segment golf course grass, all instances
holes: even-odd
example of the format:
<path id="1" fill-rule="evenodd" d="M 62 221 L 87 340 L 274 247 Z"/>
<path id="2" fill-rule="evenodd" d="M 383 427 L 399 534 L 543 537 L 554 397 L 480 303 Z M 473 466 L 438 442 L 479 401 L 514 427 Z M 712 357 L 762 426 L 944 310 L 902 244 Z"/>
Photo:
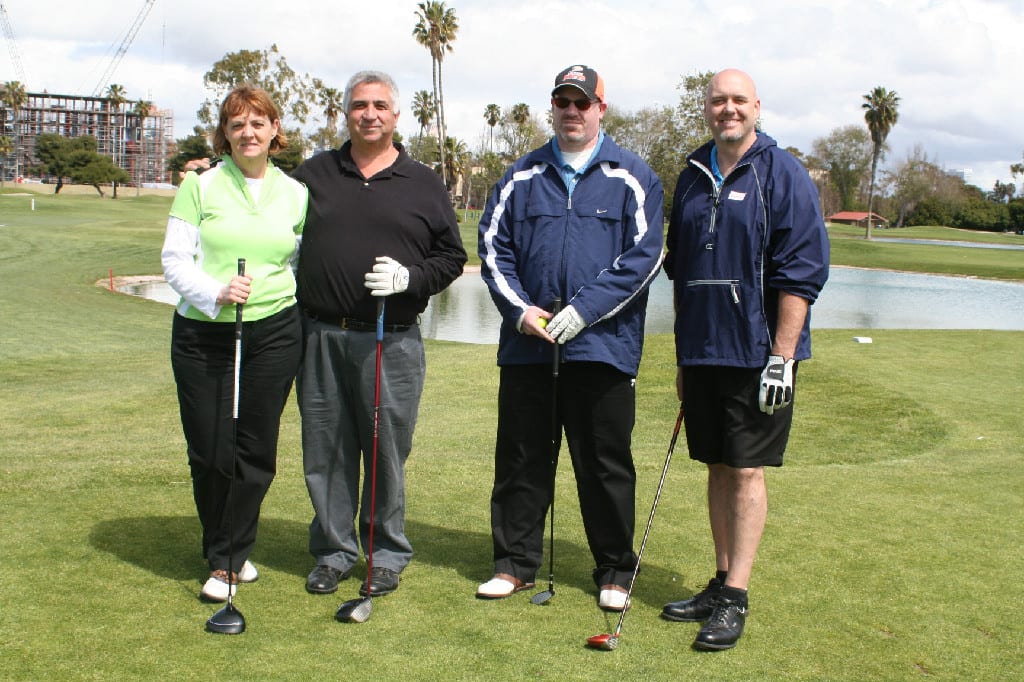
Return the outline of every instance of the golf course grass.
<path id="1" fill-rule="evenodd" d="M 586 649 L 586 637 L 614 630 L 618 616 L 599 611 L 570 465 L 564 456 L 557 480 L 554 598 L 545 606 L 532 606 L 527 592 L 499 602 L 474 599 L 475 587 L 492 574 L 489 514 L 497 384 L 494 346 L 427 341 L 427 383 L 408 469 L 408 534 L 417 552 L 396 593 L 376 600 L 368 623 L 343 625 L 332 618 L 339 603 L 356 596 L 364 565 L 333 596 L 309 596 L 303 583 L 313 561 L 305 546 L 311 511 L 302 476 L 298 413 L 292 400 L 285 410 L 277 478 L 265 502 L 253 561 L 261 571 L 258 582 L 240 587 L 235 602 L 249 624 L 243 636 L 208 635 L 202 626 L 218 607 L 197 600 L 206 575 L 169 362 L 170 306 L 107 291 L 95 283 L 110 276 L 157 274 L 169 196 L 32 195 L 8 188 L 0 197 L 0 675 L 3 680 L 933 680 L 1006 680 L 1024 677 L 1023 589 L 1024 453 L 1024 332 L 827 329 L 814 332 L 814 358 L 800 367 L 794 431 L 784 467 L 768 471 L 769 519 L 750 590 L 751 615 L 737 649 L 708 654 L 689 649 L 699 625 L 660 620 L 661 605 L 701 589 L 715 569 L 705 511 L 703 468 L 689 461 L 680 435 L 617 651 Z M 677 411 L 672 336 L 648 336 L 639 380 L 634 452 L 637 470 L 637 546 L 649 513 Z M 1024 252 L 871 243 L 835 236 L 833 263 L 918 270 L 922 248 L 941 250 L 926 265 L 951 274 L 1024 279 Z M 872 336 L 872 344 L 853 343 L 852 336 Z M 546 587 L 547 557 L 537 587 Z"/>

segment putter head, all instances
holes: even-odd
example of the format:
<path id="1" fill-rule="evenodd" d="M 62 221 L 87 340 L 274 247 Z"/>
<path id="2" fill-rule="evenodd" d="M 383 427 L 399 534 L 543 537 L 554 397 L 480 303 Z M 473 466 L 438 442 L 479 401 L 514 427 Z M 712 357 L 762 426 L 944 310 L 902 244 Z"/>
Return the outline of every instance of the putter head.
<path id="1" fill-rule="evenodd" d="M 335 617 L 339 622 L 360 623 L 366 622 L 370 617 L 372 610 L 372 600 L 370 596 L 346 601 L 340 605 L 336 613 Z"/>
<path id="2" fill-rule="evenodd" d="M 609 634 L 598 634 L 587 639 L 587 646 L 594 649 L 609 651 L 615 650 L 617 647 L 619 638 L 617 635 Z"/>
<path id="3" fill-rule="evenodd" d="M 554 595 L 554 589 L 549 589 L 541 592 L 537 593 L 531 597 L 531 602 L 535 605 L 542 605 L 547 603 Z"/>
<path id="4" fill-rule="evenodd" d="M 207 620 L 205 629 L 209 632 L 221 634 L 240 634 L 244 632 L 246 626 L 244 617 L 241 613 L 230 601 L 227 605 L 215 613 Z"/>

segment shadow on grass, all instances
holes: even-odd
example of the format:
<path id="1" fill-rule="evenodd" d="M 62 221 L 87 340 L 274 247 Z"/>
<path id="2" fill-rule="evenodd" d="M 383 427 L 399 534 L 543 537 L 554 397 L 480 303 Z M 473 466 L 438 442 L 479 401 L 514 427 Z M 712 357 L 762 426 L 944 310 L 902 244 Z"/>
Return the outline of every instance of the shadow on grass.
<path id="1" fill-rule="evenodd" d="M 202 577 L 207 569 L 200 555 L 200 532 L 197 518 L 190 516 L 146 516 L 111 519 L 96 524 L 90 534 L 90 543 L 96 548 L 160 577 L 176 580 Z M 416 521 L 407 521 L 407 533 L 416 549 L 411 568 L 428 566 L 452 570 L 474 584 L 488 580 L 493 573 L 490 533 L 443 527 Z M 257 564 L 304 579 L 312 566 L 312 558 L 306 549 L 308 526 L 303 522 L 267 517 L 260 519 L 258 539 L 252 558 Z M 592 561 L 588 546 L 558 539 L 556 527 L 555 558 L 555 592 L 561 587 L 570 587 L 585 592 L 597 592 L 591 577 Z M 676 581 L 677 572 L 657 565 L 644 563 L 634 591 L 634 599 L 656 604 L 689 596 L 697 585 L 683 586 Z M 536 576 L 538 591 L 547 588 L 548 558 L 545 554 L 544 563 Z M 365 580 L 365 564 L 360 562 L 352 576 Z M 424 573 L 418 580 L 428 579 Z"/>

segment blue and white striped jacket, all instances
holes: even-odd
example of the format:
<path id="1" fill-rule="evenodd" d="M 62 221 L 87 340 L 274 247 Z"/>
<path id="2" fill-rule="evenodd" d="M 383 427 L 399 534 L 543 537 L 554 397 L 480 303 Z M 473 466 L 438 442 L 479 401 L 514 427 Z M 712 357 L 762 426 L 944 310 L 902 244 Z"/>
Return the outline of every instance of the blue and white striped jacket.
<path id="1" fill-rule="evenodd" d="M 498 365 L 539 364 L 550 361 L 551 345 L 539 338 L 516 331 L 516 324 L 525 310 L 532 304 L 550 311 L 553 299 L 560 296 L 563 306 L 572 305 L 588 326 L 563 347 L 563 361 L 593 361 L 609 364 L 634 377 L 639 369 L 649 285 L 661 267 L 663 238 L 663 190 L 659 178 L 637 155 L 619 147 L 607 136 L 570 195 L 560 174 L 552 141 L 520 158 L 496 185 L 480 221 L 478 247 L 482 263 L 481 274 L 502 317 L 498 353 Z"/>

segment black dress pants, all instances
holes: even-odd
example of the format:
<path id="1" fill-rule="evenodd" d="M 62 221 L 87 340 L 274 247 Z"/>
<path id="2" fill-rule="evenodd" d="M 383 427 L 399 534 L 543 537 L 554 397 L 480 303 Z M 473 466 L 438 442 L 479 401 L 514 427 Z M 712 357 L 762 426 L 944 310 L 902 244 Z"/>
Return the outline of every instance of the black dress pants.
<path id="1" fill-rule="evenodd" d="M 275 475 L 280 418 L 301 359 L 301 323 L 297 308 L 293 306 L 265 319 L 243 323 L 237 437 L 232 413 L 234 385 L 235 324 L 191 320 L 175 313 L 172 328 L 172 362 L 197 511 L 202 528 L 202 550 L 211 570 L 228 569 L 229 543 L 233 545 L 231 570 L 238 571 L 254 547 L 261 504 Z M 232 506 L 227 506 L 230 487 Z"/>
<path id="2" fill-rule="evenodd" d="M 606 364 L 590 362 L 572 362 L 561 365 L 557 386 L 557 420 L 555 442 L 559 445 L 563 427 L 574 470 L 584 527 L 595 563 L 593 578 L 596 585 L 615 584 L 627 587 L 637 560 L 632 548 L 635 522 L 635 473 L 631 450 L 631 435 L 635 420 L 635 392 L 632 377 Z M 552 494 L 552 439 L 554 380 L 550 364 L 501 367 L 494 485 L 491 500 L 492 532 L 496 573 L 507 573 L 527 582 L 533 580 L 542 560 L 545 520 Z"/>

